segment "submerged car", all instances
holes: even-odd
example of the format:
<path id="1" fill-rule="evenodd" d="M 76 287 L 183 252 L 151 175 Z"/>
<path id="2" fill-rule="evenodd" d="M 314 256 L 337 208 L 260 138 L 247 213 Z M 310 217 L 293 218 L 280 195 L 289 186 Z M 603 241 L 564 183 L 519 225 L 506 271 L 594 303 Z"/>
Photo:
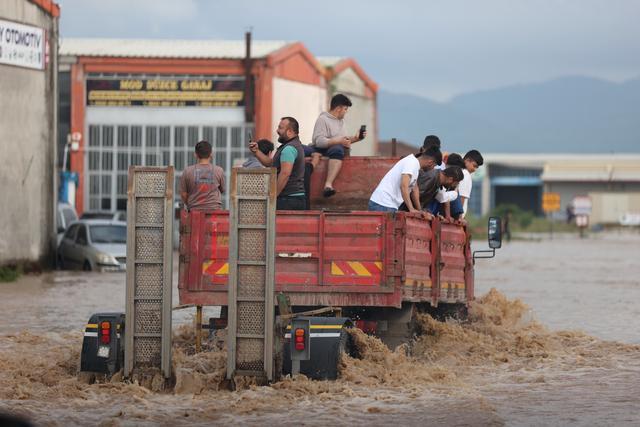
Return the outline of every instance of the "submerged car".
<path id="1" fill-rule="evenodd" d="M 126 238 L 127 234 L 125 222 L 105 220 L 79 220 L 71 225 L 64 235 L 58 249 L 57 264 L 60 269 L 80 269 L 88 271 L 124 271 L 126 267 Z"/>

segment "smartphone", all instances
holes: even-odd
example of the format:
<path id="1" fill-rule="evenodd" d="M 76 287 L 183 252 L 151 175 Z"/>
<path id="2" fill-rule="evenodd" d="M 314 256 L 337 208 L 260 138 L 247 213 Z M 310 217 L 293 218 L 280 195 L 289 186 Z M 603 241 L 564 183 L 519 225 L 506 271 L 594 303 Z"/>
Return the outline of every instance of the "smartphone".
<path id="1" fill-rule="evenodd" d="M 359 139 L 363 139 L 364 137 L 364 132 L 366 132 L 366 125 L 361 125 L 360 129 L 359 130 Z"/>

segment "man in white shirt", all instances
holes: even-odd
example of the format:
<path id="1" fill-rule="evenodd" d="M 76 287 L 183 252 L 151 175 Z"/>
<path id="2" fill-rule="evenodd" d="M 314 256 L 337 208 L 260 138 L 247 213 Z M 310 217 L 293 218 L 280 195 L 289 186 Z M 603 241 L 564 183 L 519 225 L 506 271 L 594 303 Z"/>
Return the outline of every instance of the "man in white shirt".
<path id="1" fill-rule="evenodd" d="M 470 197 L 472 188 L 472 180 L 471 176 L 483 163 L 483 158 L 480 152 L 476 150 L 471 150 L 466 153 L 463 159 L 464 163 L 463 173 L 464 177 L 458 186 L 458 192 L 463 212 L 460 218 L 464 218 L 466 214 L 468 205 L 468 201 Z"/>
<path id="2" fill-rule="evenodd" d="M 420 169 L 434 168 L 434 161 L 433 152 L 421 150 L 418 154 L 411 154 L 398 161 L 384 176 L 374 191 L 370 198 L 368 208 L 371 211 L 396 212 L 404 202 L 409 212 L 421 212 L 419 188 L 416 184 Z"/>

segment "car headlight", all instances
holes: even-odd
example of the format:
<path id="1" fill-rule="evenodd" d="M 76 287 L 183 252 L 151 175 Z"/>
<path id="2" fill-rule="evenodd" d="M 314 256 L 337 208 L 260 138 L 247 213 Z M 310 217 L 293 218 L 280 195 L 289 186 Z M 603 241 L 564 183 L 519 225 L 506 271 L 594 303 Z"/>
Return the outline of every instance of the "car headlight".
<path id="1" fill-rule="evenodd" d="M 109 254 L 103 253 L 98 253 L 96 257 L 97 262 L 100 264 L 117 264 L 117 262 L 113 256 Z"/>

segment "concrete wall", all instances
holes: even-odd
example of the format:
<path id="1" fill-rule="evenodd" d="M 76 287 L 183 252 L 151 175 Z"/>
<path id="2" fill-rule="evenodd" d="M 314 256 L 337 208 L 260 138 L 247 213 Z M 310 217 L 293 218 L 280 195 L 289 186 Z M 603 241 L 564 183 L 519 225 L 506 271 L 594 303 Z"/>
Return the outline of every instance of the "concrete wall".
<path id="1" fill-rule="evenodd" d="M 299 123 L 300 127 L 300 139 L 303 144 L 310 144 L 314 125 L 319 114 L 326 109 L 327 99 L 327 94 L 325 89 L 319 86 L 302 83 L 279 78 L 273 78 L 273 85 L 272 129 L 271 134 L 272 141 L 277 142 L 277 137 L 276 130 L 281 117 L 288 116 L 294 117 Z"/>
<path id="2" fill-rule="evenodd" d="M 622 216 L 629 213 L 640 214 L 640 192 L 630 192 L 626 193 L 612 192 L 589 192 L 592 203 L 592 213 L 589 220 L 593 224 L 617 224 Z"/>
<path id="3" fill-rule="evenodd" d="M 44 71 L 0 64 L 0 152 L 0 192 L 2 199 L 0 206 L 0 265 L 16 261 L 45 261 L 52 252 L 54 235 L 55 177 L 54 171 L 56 130 L 55 107 L 55 54 L 57 50 L 57 24 L 51 16 L 27 0 L 1 0 L 0 5 L 0 19 L 12 21 L 45 29 L 50 43 L 51 60 Z"/>
<path id="4" fill-rule="evenodd" d="M 572 201 L 575 196 L 585 196 L 591 193 L 625 193 L 627 194 L 640 193 L 640 182 L 613 182 L 609 183 L 603 182 L 555 182 L 551 183 L 547 182 L 544 185 L 544 191 L 559 193 L 561 198 L 561 212 L 554 214 L 554 217 L 563 217 L 566 215 L 565 210 L 567 205 Z M 610 217 L 608 212 L 600 210 L 606 208 L 598 208 L 598 216 Z M 600 222 L 600 218 L 593 218 L 598 221 L 590 220 L 594 224 Z"/>
<path id="5" fill-rule="evenodd" d="M 359 76 L 350 68 L 346 68 L 332 79 L 329 83 L 330 91 L 328 98 L 330 100 L 332 96 L 338 93 L 344 94 L 350 98 L 353 105 L 349 109 L 345 117 L 346 127 L 349 134 L 355 134 L 363 124 L 367 126 L 367 138 L 353 145 L 351 151 L 351 155 L 358 156 L 377 156 L 378 148 L 376 114 L 376 105 L 375 100 L 365 96 L 366 92 L 365 84 Z"/>

